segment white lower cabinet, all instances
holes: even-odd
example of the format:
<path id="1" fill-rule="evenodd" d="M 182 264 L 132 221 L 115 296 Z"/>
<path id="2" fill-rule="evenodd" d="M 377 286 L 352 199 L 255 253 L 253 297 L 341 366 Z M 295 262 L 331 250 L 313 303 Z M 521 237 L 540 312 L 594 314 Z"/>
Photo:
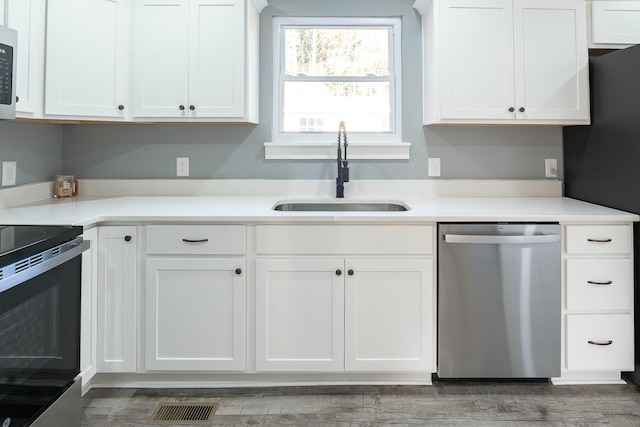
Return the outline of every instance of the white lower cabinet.
<path id="1" fill-rule="evenodd" d="M 435 291 L 432 253 L 433 243 L 433 226 L 333 225 L 263 225 L 256 228 L 256 370 L 261 372 L 435 372 Z"/>
<path id="2" fill-rule="evenodd" d="M 97 304 L 98 326 L 98 341 L 97 345 L 98 357 L 97 372 L 136 372 L 136 334 L 137 324 L 136 320 L 137 292 L 137 230 L 135 226 L 101 226 L 98 231 L 98 276 L 97 280 L 98 292 Z"/>
<path id="3" fill-rule="evenodd" d="M 146 258 L 145 370 L 201 371 L 245 370 L 245 259 L 180 259 Z"/>
<path id="4" fill-rule="evenodd" d="M 429 371 L 434 364 L 433 353 L 434 326 L 432 318 L 433 294 L 431 260 L 299 259 L 258 259 L 256 263 L 256 370 L 261 371 L 339 371 L 356 372 Z"/>
<path id="5" fill-rule="evenodd" d="M 565 226 L 563 255 L 564 259 L 563 350 L 563 362 L 561 378 L 554 379 L 554 383 L 591 382 L 619 382 L 622 371 L 634 370 L 633 263 L 632 225 L 628 224 L 571 224 Z"/>
<path id="6" fill-rule="evenodd" d="M 242 225 L 175 224 L 171 225 L 146 225 L 146 273 L 144 309 L 144 367 L 146 371 L 245 371 L 246 309 L 246 227 Z"/>

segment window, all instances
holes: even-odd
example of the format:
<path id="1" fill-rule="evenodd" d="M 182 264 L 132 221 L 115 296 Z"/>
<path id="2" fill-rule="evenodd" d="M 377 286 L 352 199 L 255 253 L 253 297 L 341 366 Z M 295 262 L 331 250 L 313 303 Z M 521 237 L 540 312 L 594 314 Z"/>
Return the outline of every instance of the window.
<path id="1" fill-rule="evenodd" d="M 405 158 L 394 155 L 379 155 L 384 144 L 403 146 L 408 159 L 408 144 L 401 143 L 400 19 L 372 18 L 303 18 L 281 17 L 274 19 L 274 101 L 273 142 L 265 144 L 268 158 L 287 158 L 274 154 L 284 149 L 295 154 L 288 158 L 331 158 L 335 155 L 336 138 L 340 121 L 345 121 L 351 152 L 364 158 Z M 366 146 L 375 146 L 375 155 L 367 153 Z"/>

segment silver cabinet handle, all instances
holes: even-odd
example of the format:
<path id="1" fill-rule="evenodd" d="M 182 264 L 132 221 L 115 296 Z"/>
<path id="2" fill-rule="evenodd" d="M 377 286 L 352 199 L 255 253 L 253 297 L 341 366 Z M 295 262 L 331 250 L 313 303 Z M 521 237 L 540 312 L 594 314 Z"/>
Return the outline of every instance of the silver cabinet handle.
<path id="1" fill-rule="evenodd" d="M 607 243 L 612 242 L 612 240 L 611 238 L 603 239 L 598 239 L 588 238 L 587 240 L 588 242 L 601 243 Z"/>
<path id="2" fill-rule="evenodd" d="M 593 345 L 602 346 L 608 346 L 612 344 L 613 342 L 612 340 L 604 341 L 595 341 L 589 340 L 588 343 Z"/>
<path id="3" fill-rule="evenodd" d="M 560 235 L 553 234 L 545 235 L 518 235 L 514 236 L 492 235 L 468 235 L 444 234 L 444 240 L 448 243 L 464 243 L 487 244 L 524 244 L 551 243 L 560 242 Z"/>
<path id="4" fill-rule="evenodd" d="M 205 243 L 209 241 L 210 240 L 205 238 L 203 239 L 191 239 L 183 238 L 182 241 L 188 243 Z"/>
<path id="5" fill-rule="evenodd" d="M 613 282 L 611 280 L 607 281 L 592 281 L 591 280 L 587 281 L 588 284 L 597 285 L 611 285 Z"/>

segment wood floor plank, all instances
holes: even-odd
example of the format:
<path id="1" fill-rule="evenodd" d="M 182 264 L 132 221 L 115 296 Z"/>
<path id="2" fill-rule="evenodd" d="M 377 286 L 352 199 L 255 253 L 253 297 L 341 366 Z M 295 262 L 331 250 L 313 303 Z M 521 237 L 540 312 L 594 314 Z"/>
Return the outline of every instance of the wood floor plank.
<path id="1" fill-rule="evenodd" d="M 472 426 L 566 426 L 587 425 L 640 426 L 640 391 L 633 385 L 601 385 L 559 386 L 537 383 L 457 383 L 438 382 L 432 386 L 334 386 L 212 389 L 92 389 L 83 398 L 83 410 L 82 425 L 88 427 L 117 426 L 143 426 L 159 401 L 217 401 L 220 405 L 214 419 L 214 426 L 252 424 L 269 426 L 292 425 L 352 426 L 389 425 Z"/>

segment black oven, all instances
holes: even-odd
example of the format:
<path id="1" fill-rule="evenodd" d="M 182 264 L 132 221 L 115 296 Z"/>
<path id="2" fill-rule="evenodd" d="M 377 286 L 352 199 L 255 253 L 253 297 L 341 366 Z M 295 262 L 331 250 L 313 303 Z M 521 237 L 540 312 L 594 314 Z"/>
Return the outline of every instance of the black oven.
<path id="1" fill-rule="evenodd" d="M 5 427 L 28 426 L 68 426 L 79 425 L 80 415 L 80 383 L 76 378 L 80 371 L 80 316 L 81 254 L 89 245 L 81 239 L 82 227 L 36 226 L 0 226 L 0 426 Z"/>

